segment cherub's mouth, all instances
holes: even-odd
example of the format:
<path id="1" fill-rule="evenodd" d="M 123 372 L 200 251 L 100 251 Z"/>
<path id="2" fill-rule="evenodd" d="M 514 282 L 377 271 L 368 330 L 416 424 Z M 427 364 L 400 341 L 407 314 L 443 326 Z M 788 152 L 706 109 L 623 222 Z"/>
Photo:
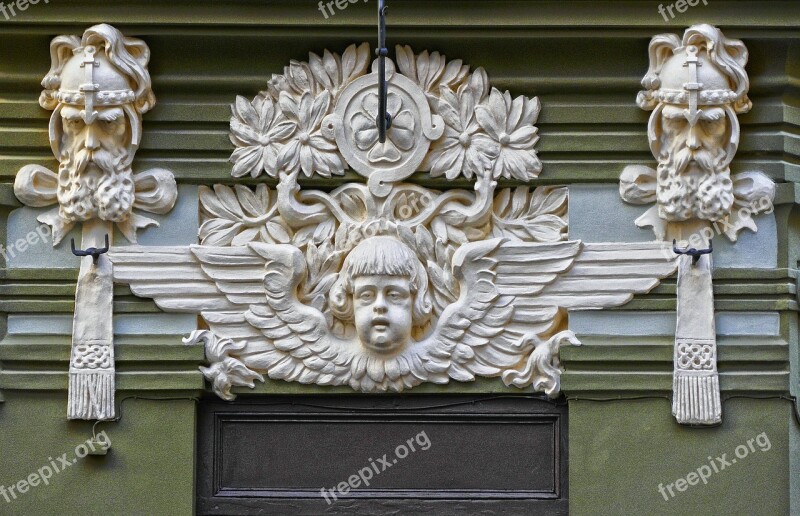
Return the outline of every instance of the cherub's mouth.
<path id="1" fill-rule="evenodd" d="M 380 331 L 388 329 L 389 322 L 388 318 L 382 317 L 374 317 L 371 323 L 373 328 Z"/>

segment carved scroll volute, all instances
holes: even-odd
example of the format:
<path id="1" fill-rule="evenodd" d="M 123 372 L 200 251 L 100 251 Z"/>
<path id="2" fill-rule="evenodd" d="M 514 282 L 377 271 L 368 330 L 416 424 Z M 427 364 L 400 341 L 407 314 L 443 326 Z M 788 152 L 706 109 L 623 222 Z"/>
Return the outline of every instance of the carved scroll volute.
<path id="1" fill-rule="evenodd" d="M 353 170 L 367 178 L 370 191 L 378 197 L 385 197 L 392 191 L 392 184 L 407 178 L 416 171 L 424 159 L 432 142 L 441 137 L 444 131 L 444 123 L 441 116 L 432 114 L 424 91 L 410 79 L 396 72 L 393 61 L 386 59 L 388 90 L 387 108 L 393 119 L 384 144 L 379 141 L 376 120 L 378 112 L 378 84 L 377 61 L 373 63 L 373 73 L 357 79 L 346 88 L 337 102 L 334 113 L 324 121 L 325 127 L 334 133 L 338 147 Z"/>

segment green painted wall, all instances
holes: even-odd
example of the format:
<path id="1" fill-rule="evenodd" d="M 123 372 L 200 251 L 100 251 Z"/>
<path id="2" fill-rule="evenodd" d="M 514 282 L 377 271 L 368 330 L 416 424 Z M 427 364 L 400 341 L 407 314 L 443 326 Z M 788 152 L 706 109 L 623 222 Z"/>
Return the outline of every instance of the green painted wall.
<path id="1" fill-rule="evenodd" d="M 67 462 L 77 459 L 76 448 L 92 436 L 92 422 L 67 422 L 64 396 L 51 393 L 6 393 L 6 402 L 0 405 L 0 485 L 8 487 L 38 472 L 42 467 L 51 466 L 51 457 L 61 471 L 52 475 L 48 484 L 40 483 L 14 498 L 9 492 L 7 501 L 0 490 L 0 514 L 18 515 L 51 514 L 166 514 L 184 515 L 192 513 L 194 485 L 195 402 L 191 400 L 157 401 L 130 399 L 122 403 L 122 417 L 119 422 L 98 424 L 97 433 L 105 431 L 111 443 L 111 449 L 106 456 L 87 456 L 65 468 L 58 458 L 65 453 Z M 117 400 L 121 400 L 132 393 L 120 392 Z"/>
<path id="2" fill-rule="evenodd" d="M 573 401 L 569 405 L 570 428 L 570 508 L 573 515 L 602 514 L 632 515 L 637 514 L 788 514 L 790 501 L 790 432 L 798 432 L 788 402 L 735 399 L 725 403 L 722 427 L 710 429 L 692 429 L 678 426 L 671 415 L 669 400 L 645 400 L 609 402 Z M 670 486 L 678 480 L 687 478 L 696 485 L 683 484 Z M 703 484 L 700 473 L 707 479 Z M 665 494 L 659 493 L 660 484 Z"/>

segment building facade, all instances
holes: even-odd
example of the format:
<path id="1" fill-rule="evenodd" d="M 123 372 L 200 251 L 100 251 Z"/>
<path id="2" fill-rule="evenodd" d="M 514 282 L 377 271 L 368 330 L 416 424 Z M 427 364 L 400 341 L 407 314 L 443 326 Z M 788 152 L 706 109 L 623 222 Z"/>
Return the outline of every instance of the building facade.
<path id="1" fill-rule="evenodd" d="M 800 451 L 798 313 L 800 11 L 795 1 L 680 0 L 670 5 L 647 1 L 393 1 L 386 15 L 386 91 L 380 91 L 377 1 L 90 2 L 0 3 L 0 208 L 3 218 L 0 379 L 0 514 L 381 514 L 385 513 L 788 514 L 800 513 Z M 381 135 L 382 114 L 393 117 Z"/>

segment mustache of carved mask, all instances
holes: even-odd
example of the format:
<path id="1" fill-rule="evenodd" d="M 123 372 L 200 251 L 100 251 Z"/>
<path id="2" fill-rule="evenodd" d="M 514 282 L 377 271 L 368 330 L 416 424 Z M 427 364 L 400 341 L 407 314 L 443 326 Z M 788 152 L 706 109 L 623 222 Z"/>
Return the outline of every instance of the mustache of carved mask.
<path id="1" fill-rule="evenodd" d="M 104 149 L 91 150 L 85 147 L 81 147 L 77 152 L 71 152 L 67 153 L 67 157 L 62 164 L 69 172 L 71 178 L 77 178 L 81 176 L 90 163 L 95 164 L 102 172 L 115 173 L 124 169 L 127 155 L 126 151 L 122 150 L 115 152 Z"/>
<path id="2" fill-rule="evenodd" d="M 676 174 L 682 174 L 688 167 L 694 161 L 702 170 L 713 171 L 717 169 L 721 158 L 724 154 L 716 154 L 704 149 L 693 150 L 684 146 L 673 153 L 672 157 L 667 161 L 671 161 Z"/>

